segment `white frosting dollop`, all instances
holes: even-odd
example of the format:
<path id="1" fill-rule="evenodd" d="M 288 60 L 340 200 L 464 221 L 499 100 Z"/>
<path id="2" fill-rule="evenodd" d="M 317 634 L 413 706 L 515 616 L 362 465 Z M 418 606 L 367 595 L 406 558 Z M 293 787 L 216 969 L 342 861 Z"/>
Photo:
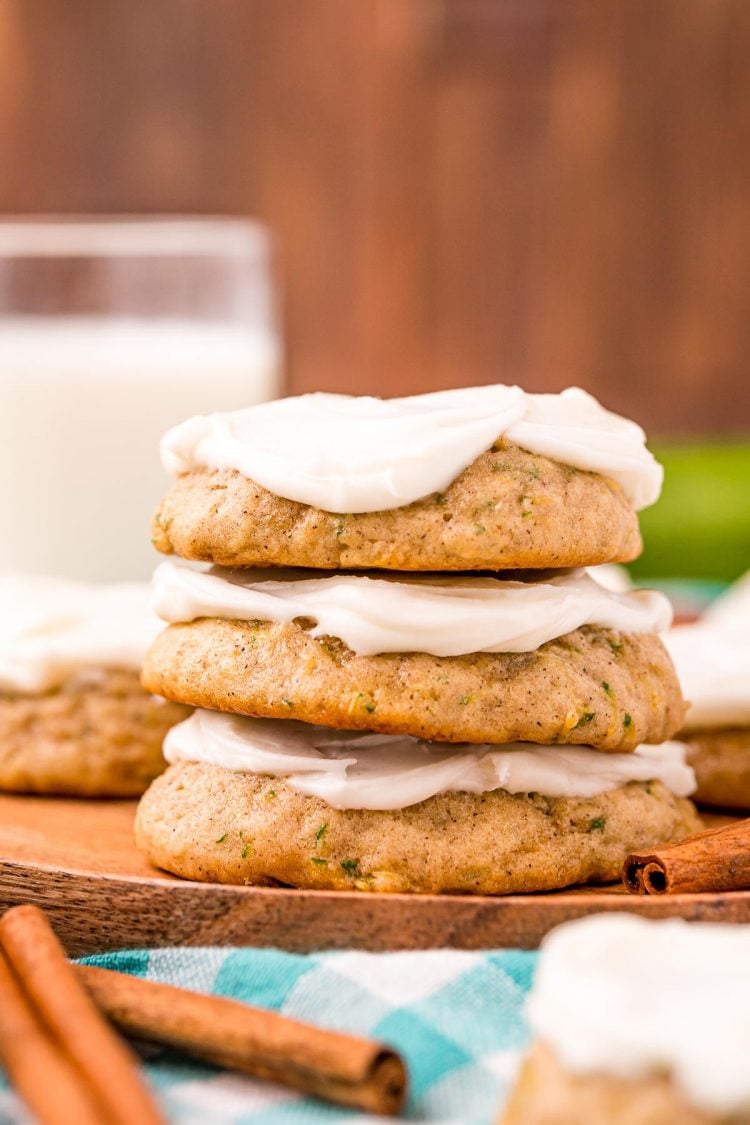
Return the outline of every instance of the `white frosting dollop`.
<path id="1" fill-rule="evenodd" d="M 527 652 L 588 623 L 631 633 L 652 633 L 669 627 L 672 609 L 666 596 L 648 590 L 615 595 L 582 570 L 531 581 L 508 581 L 495 578 L 403 575 L 392 577 L 343 574 L 314 578 L 269 576 L 269 572 L 219 570 L 200 572 L 165 561 L 157 569 L 154 576 L 155 610 L 167 622 L 187 622 L 203 617 L 288 623 L 297 618 L 314 619 L 313 636 L 327 635 L 339 638 L 358 655 L 394 652 L 424 652 L 443 657 L 479 652 Z"/>
<path id="2" fill-rule="evenodd" d="M 684 697 L 690 704 L 684 725 L 687 730 L 750 726 L 750 628 L 719 627 L 707 620 L 679 626 L 669 631 L 663 638 L 675 665 Z"/>
<path id="3" fill-rule="evenodd" d="M 240 411 L 192 417 L 166 433 L 160 447 L 165 470 L 176 476 L 200 468 L 235 470 L 275 494 L 331 512 L 352 513 L 395 509 L 448 487 L 464 469 L 503 435 L 526 450 L 578 468 L 601 474 L 617 481 L 637 509 L 653 504 L 660 494 L 663 471 L 645 445 L 645 434 L 637 424 L 605 410 L 596 399 L 577 387 L 556 394 L 528 394 L 518 387 L 497 384 L 387 400 L 323 393 L 309 394 L 254 406 Z"/>
<path id="4" fill-rule="evenodd" d="M 678 626 L 668 632 L 664 639 L 676 668 L 684 696 L 690 705 L 684 727 L 689 730 L 750 726 L 750 575 L 746 575 L 710 606 L 699 621 L 691 624 Z"/>
<path id="5" fill-rule="evenodd" d="M 626 914 L 606 914 L 560 925 L 544 941 L 527 1010 L 533 1032 L 552 1048 L 567 1069 L 576 1074 L 600 1073 L 631 1080 L 666 1071 L 691 1103 L 704 1110 L 721 1115 L 750 1111 L 750 990 L 746 983 L 750 949 L 750 926 L 690 923 L 680 920 L 652 922 Z"/>
<path id="6" fill-rule="evenodd" d="M 140 668 L 147 649 L 163 626 L 150 607 L 150 591 L 147 583 L 96 585 L 61 579 L 28 575 L 10 574 L 0 576 L 0 690 L 33 694 L 51 690 L 79 672 L 102 668 Z"/>
<path id="7" fill-rule="evenodd" d="M 686 796 L 696 788 L 693 770 L 685 764 L 685 746 L 675 743 L 640 747 L 633 753 L 602 753 L 589 747 L 508 745 L 502 748 L 484 745 L 430 743 L 410 737 L 334 730 L 290 720 L 257 719 L 200 710 L 168 732 L 163 751 L 168 762 L 195 761 L 237 771 L 284 778 L 295 791 L 318 797 L 334 809 L 401 809 L 448 791 L 482 793 L 501 788 L 511 793 L 537 792 L 550 797 L 590 797 L 622 786 L 632 780 L 660 780 L 679 796 Z"/>

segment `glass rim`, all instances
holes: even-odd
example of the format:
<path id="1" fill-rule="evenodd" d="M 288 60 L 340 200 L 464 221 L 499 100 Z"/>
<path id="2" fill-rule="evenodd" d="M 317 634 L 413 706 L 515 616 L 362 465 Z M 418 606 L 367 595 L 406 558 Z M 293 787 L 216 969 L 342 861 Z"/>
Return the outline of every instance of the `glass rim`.
<path id="1" fill-rule="evenodd" d="M 268 227 L 259 220 L 237 216 L 162 214 L 38 214 L 5 214 L 0 216 L 0 258 L 184 257 L 189 256 L 268 257 L 272 241 Z"/>

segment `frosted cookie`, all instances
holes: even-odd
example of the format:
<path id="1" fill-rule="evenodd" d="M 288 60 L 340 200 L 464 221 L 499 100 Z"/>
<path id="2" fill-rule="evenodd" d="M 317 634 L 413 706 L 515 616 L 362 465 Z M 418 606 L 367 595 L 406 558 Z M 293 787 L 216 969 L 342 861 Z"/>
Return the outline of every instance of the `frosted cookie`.
<path id="1" fill-rule="evenodd" d="M 0 577 L 0 790 L 91 796 L 137 796 L 164 767 L 161 745 L 168 729 L 189 714 L 188 708 L 154 697 L 140 686 L 139 671 L 144 653 L 162 625 L 150 609 L 148 587 L 140 584 L 96 586 L 56 579 L 13 575 Z"/>
<path id="2" fill-rule="evenodd" d="M 664 638 L 673 659 L 689 706 L 682 736 L 690 748 L 690 757 L 698 779 L 696 798 L 700 803 L 750 811 L 750 607 L 746 585 L 738 584 L 738 588 L 719 600 L 697 623 L 673 628 Z"/>
<path id="3" fill-rule="evenodd" d="M 544 940 L 528 1009 L 529 1022 L 536 1039 L 500 1119 L 503 1125 L 571 1125 L 581 1121 L 621 1125 L 739 1125 L 750 1122 L 750 991 L 742 985 L 750 952 L 750 927 L 691 923 L 682 921 L 650 922 L 628 915 L 601 915 L 561 926 Z"/>
<path id="4" fill-rule="evenodd" d="M 683 705 L 672 665 L 656 632 L 671 621 L 670 604 L 658 593 L 613 594 L 582 572 L 518 581 L 473 577 L 348 575 L 270 578 L 251 572 L 202 573 L 163 563 L 155 577 L 155 608 L 172 625 L 156 639 L 144 663 L 143 684 L 154 692 L 182 703 L 260 717 L 289 718 L 346 729 L 364 729 L 452 742 L 535 742 L 586 743 L 604 750 L 630 750 L 641 742 L 660 742 L 671 736 L 682 723 Z"/>
<path id="5" fill-rule="evenodd" d="M 273 722 L 200 711 L 168 734 L 164 753 L 172 765 L 141 799 L 136 822 L 137 843 L 154 864 L 186 878 L 232 883 L 350 890 L 429 893 L 452 892 L 496 894 L 553 889 L 580 882 L 615 880 L 629 851 L 690 834 L 700 827 L 692 802 L 686 799 L 695 782 L 678 743 L 642 749 L 630 754 L 602 755 L 588 748 L 441 746 L 407 738 L 338 732 L 291 722 Z"/>
<path id="6" fill-rule="evenodd" d="M 604 410 L 594 398 L 575 387 L 557 395 L 530 395 L 515 387 L 496 385 L 387 400 L 315 393 L 233 412 L 193 418 L 170 431 L 162 441 L 162 463 L 178 479 L 155 515 L 152 540 L 159 551 L 228 566 L 274 566 L 431 571 L 565 567 L 631 560 L 642 550 L 636 511 L 658 499 L 663 472 L 646 447 L 643 431 L 634 423 Z"/>

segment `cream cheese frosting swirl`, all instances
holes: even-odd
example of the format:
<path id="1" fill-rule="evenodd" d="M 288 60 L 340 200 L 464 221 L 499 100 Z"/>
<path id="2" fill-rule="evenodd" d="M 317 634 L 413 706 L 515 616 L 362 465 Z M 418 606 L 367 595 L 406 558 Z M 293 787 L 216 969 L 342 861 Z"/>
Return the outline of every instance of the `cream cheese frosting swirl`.
<path id="1" fill-rule="evenodd" d="M 163 626 L 150 607 L 150 591 L 147 583 L 98 585 L 40 576 L 8 574 L 0 577 L 0 691 L 35 694 L 53 689 L 77 673 L 102 668 L 139 669 L 149 645 Z"/>
<path id="2" fill-rule="evenodd" d="M 195 761 L 242 772 L 282 778 L 296 791 L 319 798 L 333 808 L 395 810 L 417 804 L 436 794 L 454 791 L 481 794 L 498 788 L 514 794 L 534 792 L 551 797 L 590 797 L 622 786 L 631 781 L 662 781 L 672 792 L 685 797 L 695 789 L 694 771 L 685 764 L 685 747 L 678 743 L 639 747 L 634 753 L 603 753 L 585 746 L 542 746 L 517 743 L 503 747 L 463 744 L 442 745 L 404 736 L 338 731 L 290 720 L 257 719 L 201 710 L 168 732 L 163 751 L 168 762 Z"/>
<path id="3" fill-rule="evenodd" d="M 526 1014 L 534 1034 L 551 1048 L 567 1070 L 577 1075 L 598 1074 L 634 1081 L 650 1075 L 667 1073 L 691 1104 L 723 1119 L 750 1111 L 750 990 L 744 985 L 750 953 L 750 927 L 689 922 L 676 920 L 654 922 L 624 914 L 596 916 L 558 926 L 544 941 Z"/>
<path id="4" fill-rule="evenodd" d="M 651 633 L 669 627 L 672 607 L 664 595 L 649 590 L 617 594 L 604 588 L 583 570 L 527 581 L 474 577 L 426 576 L 373 577 L 359 574 L 339 574 L 323 577 L 294 577 L 302 572 L 212 571 L 203 573 L 165 561 L 157 569 L 154 576 L 155 610 L 167 622 L 187 622 L 203 617 L 288 623 L 301 617 L 315 622 L 310 634 L 336 636 L 359 656 L 391 652 L 423 652 L 444 658 L 478 652 L 529 652 L 552 640 L 587 624 L 633 633 Z"/>
<path id="5" fill-rule="evenodd" d="M 274 494 L 330 512 L 352 513 L 390 510 L 404 506 L 435 492 L 444 491 L 477 457 L 503 436 L 526 450 L 616 480 L 637 510 L 655 502 L 660 492 L 664 472 L 645 445 L 645 434 L 637 424 L 604 409 L 593 397 L 577 387 L 555 394 L 528 394 L 519 387 L 498 384 L 385 400 L 377 398 L 318 393 L 278 400 L 234 412 L 192 417 L 167 432 L 161 443 L 162 462 L 169 473 L 176 476 L 201 468 L 235 470 Z"/>

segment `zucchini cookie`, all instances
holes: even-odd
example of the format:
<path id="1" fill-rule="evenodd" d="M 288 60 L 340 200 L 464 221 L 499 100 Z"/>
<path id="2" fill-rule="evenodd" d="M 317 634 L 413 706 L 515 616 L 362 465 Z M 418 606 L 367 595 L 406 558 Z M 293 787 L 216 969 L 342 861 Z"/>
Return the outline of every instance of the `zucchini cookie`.
<path id="1" fill-rule="evenodd" d="M 449 742 L 514 742 L 586 744 L 611 752 L 666 740 L 682 725 L 684 708 L 673 666 L 656 632 L 670 622 L 670 607 L 662 595 L 645 592 L 614 594 L 581 572 L 520 582 L 489 578 L 410 577 L 406 580 L 339 575 L 325 578 L 271 580 L 234 573 L 206 574 L 163 563 L 156 575 L 156 608 L 172 624 L 154 642 L 144 662 L 143 683 L 150 690 L 177 702 L 252 716 L 296 719 L 343 729 L 369 730 Z"/>
<path id="2" fill-rule="evenodd" d="M 612 1125 L 729 1125 L 736 1125 L 750 1118 L 726 1117 L 704 1111 L 690 1104 L 671 1078 L 663 1074 L 653 1073 L 636 1080 L 597 1073 L 581 1074 L 565 1069 L 554 1052 L 542 1044 L 536 1044 L 523 1063 L 510 1098 L 500 1118 L 500 1125 L 572 1125 L 582 1121 Z"/>
<path id="3" fill-rule="evenodd" d="M 154 696 L 142 689 L 137 671 L 129 669 L 82 672 L 47 692 L 33 695 L 0 692 L 0 790 L 82 796 L 138 796 L 165 767 L 161 746 L 168 729 L 188 716 L 190 709 Z"/>
<path id="4" fill-rule="evenodd" d="M 163 500 L 152 522 L 152 542 L 159 552 L 227 566 L 285 566 L 330 569 L 393 569 L 405 571 L 450 571 L 568 567 L 630 561 L 640 554 L 642 545 L 636 513 L 619 487 L 609 479 L 560 464 L 502 441 L 483 454 L 441 493 L 434 493 L 403 508 L 377 512 L 334 514 L 275 495 L 233 470 L 196 470 L 179 478 Z"/>
<path id="5" fill-rule="evenodd" d="M 172 764 L 141 799 L 135 828 L 138 845 L 155 865 L 187 878 L 230 883 L 384 892 L 501 894 L 554 889 L 581 882 L 614 880 L 629 852 L 688 835 L 701 827 L 692 803 L 685 798 L 695 782 L 677 743 L 620 755 L 602 755 L 588 748 L 436 746 L 414 740 L 337 732 L 287 721 L 254 720 L 200 711 L 168 734 L 164 751 Z"/>
<path id="6" fill-rule="evenodd" d="M 688 759 L 696 775 L 697 785 L 695 798 L 700 804 L 742 811 L 750 810 L 750 727 L 735 729 L 721 729 L 705 731 L 686 731 L 680 736 L 688 748 Z"/>
<path id="7" fill-rule="evenodd" d="M 592 397 L 574 388 L 557 395 L 528 395 L 518 388 L 498 385 L 389 400 L 320 394 L 288 399 L 229 414 L 193 418 L 170 431 L 161 442 L 164 466 L 178 479 L 153 518 L 153 543 L 159 551 L 223 565 L 445 571 L 565 567 L 631 560 L 641 552 L 636 511 L 657 499 L 662 475 L 638 426 L 604 410 Z"/>
<path id="8" fill-rule="evenodd" d="M 149 588 L 140 584 L 96 586 L 56 579 L 11 575 L 0 578 L 0 790 L 87 796 L 131 796 L 141 794 L 152 779 L 166 767 L 160 748 L 167 730 L 189 714 L 189 708 L 154 697 L 140 686 L 139 673 L 144 653 L 161 626 L 149 607 Z"/>
<path id="9" fill-rule="evenodd" d="M 750 1044 L 750 993 L 736 983 L 744 979 L 750 942 L 749 927 L 696 923 L 679 920 L 654 922 L 625 914 L 606 914 L 567 923 L 552 931 L 544 940 L 526 1012 L 535 1040 L 500 1118 L 500 1125 L 570 1125 L 581 1121 L 623 1125 L 746 1125 L 750 1120 L 750 1071 L 746 1065 Z"/>

